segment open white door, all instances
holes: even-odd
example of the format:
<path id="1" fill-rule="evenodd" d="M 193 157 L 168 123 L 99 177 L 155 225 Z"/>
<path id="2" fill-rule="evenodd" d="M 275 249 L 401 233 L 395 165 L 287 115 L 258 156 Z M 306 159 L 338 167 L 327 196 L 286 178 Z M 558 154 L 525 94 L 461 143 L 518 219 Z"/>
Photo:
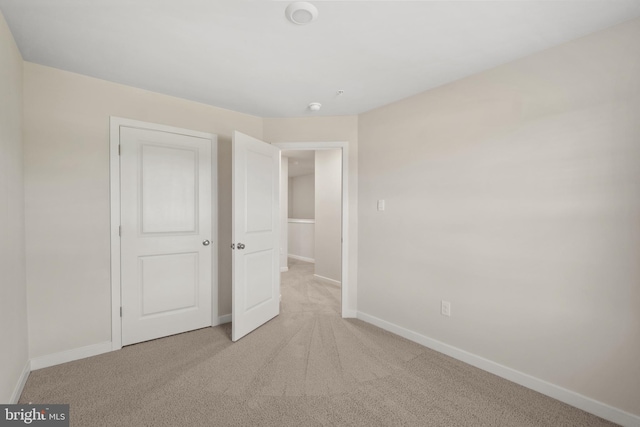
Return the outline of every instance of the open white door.
<path id="1" fill-rule="evenodd" d="M 280 293 L 279 240 L 279 192 L 280 153 L 277 147 L 238 132 L 233 132 L 233 173 L 232 208 L 233 212 L 232 251 L 233 272 L 232 287 L 232 340 L 236 341 L 279 314 Z"/>

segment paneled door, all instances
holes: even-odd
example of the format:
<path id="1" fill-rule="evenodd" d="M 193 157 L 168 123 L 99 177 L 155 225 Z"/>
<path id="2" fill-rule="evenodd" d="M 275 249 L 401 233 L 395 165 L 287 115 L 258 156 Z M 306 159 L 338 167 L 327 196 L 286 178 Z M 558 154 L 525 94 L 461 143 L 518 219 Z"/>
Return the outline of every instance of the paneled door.
<path id="1" fill-rule="evenodd" d="M 211 325 L 212 252 L 211 215 L 211 160 L 212 140 L 156 130 L 120 127 L 121 263 L 122 346 L 204 327 Z"/>
<path id="2" fill-rule="evenodd" d="M 280 294 L 279 241 L 280 236 L 279 197 L 280 150 L 274 146 L 238 132 L 233 132 L 233 165 L 232 216 L 233 220 L 232 237 L 233 269 L 232 280 L 232 340 L 236 341 L 279 314 Z"/>

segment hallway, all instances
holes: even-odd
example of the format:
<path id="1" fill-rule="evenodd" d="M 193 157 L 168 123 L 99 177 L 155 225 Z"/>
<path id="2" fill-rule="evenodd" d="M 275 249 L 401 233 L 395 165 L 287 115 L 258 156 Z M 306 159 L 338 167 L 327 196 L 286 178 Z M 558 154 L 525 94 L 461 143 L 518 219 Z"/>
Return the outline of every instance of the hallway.
<path id="1" fill-rule="evenodd" d="M 297 312 L 323 312 L 340 314 L 341 298 L 341 290 L 340 286 L 327 283 L 316 280 L 313 275 L 314 269 L 314 264 L 290 258 L 289 257 L 288 264 L 289 270 L 281 274 L 281 291 L 282 295 L 281 314 L 287 314 Z"/>

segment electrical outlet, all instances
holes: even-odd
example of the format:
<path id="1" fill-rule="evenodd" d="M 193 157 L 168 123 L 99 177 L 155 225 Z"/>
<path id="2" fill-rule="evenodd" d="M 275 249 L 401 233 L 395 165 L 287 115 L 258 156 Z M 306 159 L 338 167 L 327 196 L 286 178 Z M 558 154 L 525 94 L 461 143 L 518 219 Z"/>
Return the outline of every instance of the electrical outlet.
<path id="1" fill-rule="evenodd" d="M 450 317 L 451 315 L 451 303 L 448 301 L 442 300 L 441 303 L 441 314 L 444 316 Z"/>

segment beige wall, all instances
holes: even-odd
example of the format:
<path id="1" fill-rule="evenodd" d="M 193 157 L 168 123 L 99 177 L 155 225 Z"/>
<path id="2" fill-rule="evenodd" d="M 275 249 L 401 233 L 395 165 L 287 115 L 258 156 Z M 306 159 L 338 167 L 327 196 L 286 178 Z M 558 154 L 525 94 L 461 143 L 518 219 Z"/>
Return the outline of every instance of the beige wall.
<path id="1" fill-rule="evenodd" d="M 359 309 L 368 314 L 621 409 L 640 416 L 640 169 L 640 19 L 629 22 L 359 116 L 360 200 Z M 451 318 L 439 315 L 441 299 L 452 302 Z M 386 212 L 375 211 L 377 199 L 386 199 Z"/>
<path id="2" fill-rule="evenodd" d="M 0 283 L 0 341 L 2 349 L 0 353 L 0 403 L 9 403 L 28 360 L 28 340 L 25 269 L 23 156 L 22 129 L 22 58 L 2 14 L 0 12 Z"/>
<path id="3" fill-rule="evenodd" d="M 341 224 L 342 182 L 342 159 L 341 150 L 337 149 L 330 150 L 318 150 L 315 154 L 315 245 L 314 253 L 315 259 L 315 268 L 314 273 L 319 276 L 341 282 L 341 276 L 341 237 L 342 233 Z"/>
<path id="4" fill-rule="evenodd" d="M 315 248 L 315 239 L 316 235 L 315 230 L 315 220 L 289 219 L 287 224 L 288 252 L 288 256 L 297 259 L 308 262 L 315 262 L 315 256 L 314 252 Z"/>
<path id="5" fill-rule="evenodd" d="M 358 116 L 341 116 L 336 117 L 284 118 L 268 118 L 263 120 L 263 136 L 265 141 L 273 143 L 284 142 L 315 142 L 346 141 L 349 145 L 348 156 L 349 174 L 348 178 L 349 198 L 348 206 L 349 222 L 348 226 L 350 235 L 348 256 L 349 260 L 348 281 L 349 293 L 346 297 L 346 305 L 354 316 L 357 309 L 358 265 L 358 151 L 359 144 L 358 139 Z"/>
<path id="6" fill-rule="evenodd" d="M 290 190 L 292 195 L 292 218 L 303 219 L 315 219 L 315 175 L 312 174 L 293 177 L 292 182 L 292 186 Z"/>
<path id="7" fill-rule="evenodd" d="M 233 129 L 261 138 L 263 119 L 83 76 L 26 62 L 24 66 L 25 143 L 27 275 L 30 331 L 30 356 L 36 357 L 111 340 L 110 299 L 109 194 L 109 115 L 214 133 L 218 135 L 219 146 L 220 270 L 219 314 L 229 313 L 231 305 L 231 267 L 229 248 L 231 241 L 230 227 L 231 136 Z"/>

